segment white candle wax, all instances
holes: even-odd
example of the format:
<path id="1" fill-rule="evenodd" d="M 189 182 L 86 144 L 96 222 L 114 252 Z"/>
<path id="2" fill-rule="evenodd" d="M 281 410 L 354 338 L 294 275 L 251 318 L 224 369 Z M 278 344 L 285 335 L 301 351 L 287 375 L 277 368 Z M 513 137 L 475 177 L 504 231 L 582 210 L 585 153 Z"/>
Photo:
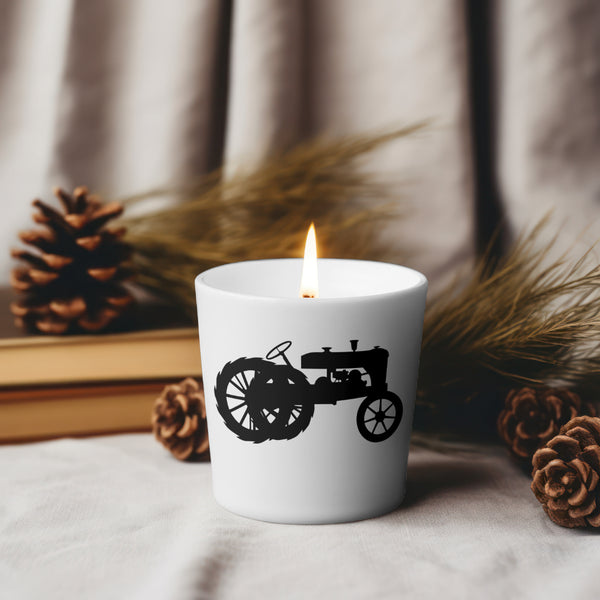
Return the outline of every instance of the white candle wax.
<path id="1" fill-rule="evenodd" d="M 421 273 L 402 266 L 381 262 L 340 259 L 318 259 L 319 285 L 319 300 L 352 298 L 400 292 L 417 288 L 426 284 L 426 279 Z M 198 277 L 198 281 L 205 285 L 227 292 L 265 298 L 292 299 L 306 301 L 298 296 L 298 288 L 301 278 L 303 259 L 275 259 L 233 263 L 206 271 Z"/>

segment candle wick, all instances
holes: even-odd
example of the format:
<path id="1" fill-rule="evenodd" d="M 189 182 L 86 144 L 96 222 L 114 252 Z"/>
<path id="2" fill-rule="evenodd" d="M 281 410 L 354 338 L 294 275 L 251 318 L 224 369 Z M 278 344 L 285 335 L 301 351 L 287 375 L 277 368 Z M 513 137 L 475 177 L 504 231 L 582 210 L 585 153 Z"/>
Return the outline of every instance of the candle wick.
<path id="1" fill-rule="evenodd" d="M 314 298 L 317 296 L 313 293 L 306 293 L 306 292 L 302 294 L 302 298 Z"/>

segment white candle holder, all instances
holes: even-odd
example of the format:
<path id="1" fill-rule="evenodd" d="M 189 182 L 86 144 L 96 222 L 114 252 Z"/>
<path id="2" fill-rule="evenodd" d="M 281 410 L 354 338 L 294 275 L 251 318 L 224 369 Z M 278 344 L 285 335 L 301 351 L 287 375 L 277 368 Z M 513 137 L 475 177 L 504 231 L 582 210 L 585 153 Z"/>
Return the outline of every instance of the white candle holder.
<path id="1" fill-rule="evenodd" d="M 200 340 L 215 499 L 234 513 L 261 520 L 288 523 L 329 523 L 364 519 L 387 513 L 400 505 L 405 493 L 406 464 L 412 423 L 427 284 L 425 276 L 413 270 L 392 264 L 354 260 L 318 259 L 320 298 L 302 299 L 298 296 L 302 259 L 280 259 L 235 263 L 208 270 L 196 278 Z"/>

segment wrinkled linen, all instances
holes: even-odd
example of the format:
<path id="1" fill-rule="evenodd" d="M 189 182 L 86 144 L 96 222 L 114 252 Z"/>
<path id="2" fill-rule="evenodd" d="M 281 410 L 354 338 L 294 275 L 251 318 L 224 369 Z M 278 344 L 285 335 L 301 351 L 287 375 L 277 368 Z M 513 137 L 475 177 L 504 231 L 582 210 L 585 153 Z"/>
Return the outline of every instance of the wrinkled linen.
<path id="1" fill-rule="evenodd" d="M 549 521 L 529 489 L 529 479 L 498 448 L 486 453 L 440 453 L 423 449 L 412 449 L 409 462 L 408 491 L 404 506 L 387 516 L 355 523 L 323 526 L 297 526 L 268 524 L 232 515 L 217 505 L 212 496 L 209 463 L 184 464 L 173 459 L 147 434 L 137 434 L 0 447 L 0 565 L 1 597 L 11 599 L 128 599 L 349 598 L 591 598 L 597 594 L 596 568 L 600 563 L 597 537 L 593 532 L 562 529 Z"/>

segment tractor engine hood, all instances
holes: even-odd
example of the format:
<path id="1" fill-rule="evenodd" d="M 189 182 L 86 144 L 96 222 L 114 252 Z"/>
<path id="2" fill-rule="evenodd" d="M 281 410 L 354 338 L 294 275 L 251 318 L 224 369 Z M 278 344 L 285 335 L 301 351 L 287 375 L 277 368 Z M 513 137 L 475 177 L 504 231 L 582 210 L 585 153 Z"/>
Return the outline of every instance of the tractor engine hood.
<path id="1" fill-rule="evenodd" d="M 329 349 L 325 349 L 321 352 L 313 352 L 302 355 L 301 360 L 301 367 L 308 369 L 336 369 L 363 368 L 368 371 L 378 370 L 387 366 L 388 351 L 382 348 L 372 348 L 374 349 L 363 351 L 351 351 L 333 352 Z"/>

